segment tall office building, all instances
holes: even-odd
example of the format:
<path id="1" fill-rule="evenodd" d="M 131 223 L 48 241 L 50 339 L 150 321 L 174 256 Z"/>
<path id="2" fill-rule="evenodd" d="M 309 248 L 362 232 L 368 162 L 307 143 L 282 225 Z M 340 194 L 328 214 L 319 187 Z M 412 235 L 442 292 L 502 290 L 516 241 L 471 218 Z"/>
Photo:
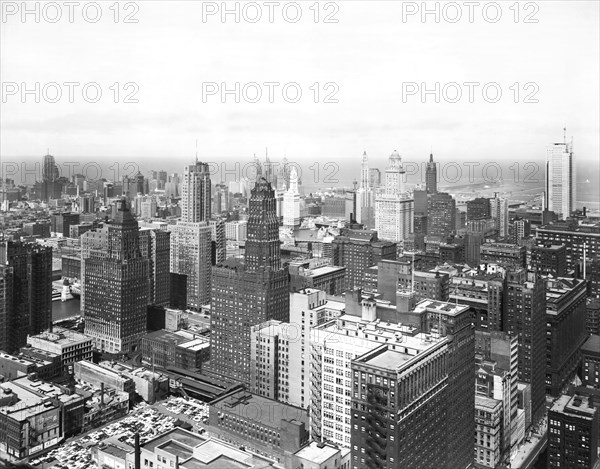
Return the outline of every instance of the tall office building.
<path id="1" fill-rule="evenodd" d="M 3 322 L 6 332 L 0 333 L 6 337 L 6 351 L 12 353 L 26 345 L 27 334 L 37 334 L 50 327 L 52 319 L 52 248 L 33 243 L 25 243 L 18 241 L 1 241 L 0 246 L 0 263 L 4 266 L 4 270 L 2 283 L 5 297 L 1 299 L 0 314 L 4 314 Z"/>
<path id="2" fill-rule="evenodd" d="M 456 204 L 455 200 L 450 194 L 442 192 L 437 192 L 427 195 L 427 235 L 440 236 L 443 241 L 455 230 L 456 226 Z"/>
<path id="3" fill-rule="evenodd" d="M 52 155 L 48 154 L 43 157 L 42 174 L 42 181 L 56 181 L 59 176 L 59 170 L 56 164 L 55 159 Z"/>
<path id="4" fill-rule="evenodd" d="M 200 222 L 196 223 L 180 221 L 171 228 L 170 272 L 181 275 L 185 275 L 187 279 L 187 306 L 193 310 L 199 310 L 202 306 L 210 303 L 211 295 L 212 238 L 212 229 L 208 222 Z"/>
<path id="5" fill-rule="evenodd" d="M 148 302 L 151 304 L 163 306 L 168 306 L 170 301 L 170 233 L 159 229 L 144 228 L 140 230 L 140 249 L 143 256 L 149 260 L 149 270 L 150 286 Z"/>
<path id="6" fill-rule="evenodd" d="M 103 352 L 116 353 L 135 351 L 142 337 L 146 332 L 146 309 L 148 304 L 149 286 L 149 260 L 143 256 L 140 249 L 138 224 L 130 211 L 124 198 L 117 202 L 116 215 L 107 226 L 103 237 L 106 249 L 90 249 L 89 257 L 83 258 L 82 269 L 85 274 L 85 305 L 84 309 L 85 323 L 85 334 L 92 338 L 96 349 Z"/>
<path id="7" fill-rule="evenodd" d="M 426 193 L 433 194 L 437 192 L 437 169 L 436 164 L 433 159 L 433 154 L 430 154 L 430 158 L 428 163 L 427 163 L 425 176 L 426 182 Z"/>
<path id="8" fill-rule="evenodd" d="M 5 265 L 0 265 L 0 350 L 5 351 L 10 349 L 9 339 L 11 334 L 8 328 L 10 321 L 10 314 L 12 314 L 13 277 L 13 268 Z"/>
<path id="9" fill-rule="evenodd" d="M 209 165 L 198 161 L 193 165 L 185 166 L 182 184 L 181 204 L 182 214 L 181 219 L 183 222 L 194 223 L 208 221 L 211 216 L 211 183 Z"/>
<path id="10" fill-rule="evenodd" d="M 576 207 L 576 168 L 572 142 L 567 144 L 566 137 L 566 128 L 565 131 L 563 142 L 550 145 L 547 150 L 546 164 L 545 185 L 547 205 L 547 210 L 554 211 L 561 219 L 566 219 Z"/>
<path id="11" fill-rule="evenodd" d="M 311 431 L 318 432 L 318 424 L 323 429 L 314 436 L 347 446 L 346 435 L 350 432 L 351 468 L 469 468 L 473 462 L 474 408 L 474 337 L 469 307 L 430 300 L 419 302 L 413 312 L 423 319 L 423 333 L 408 332 L 405 326 L 377 321 L 374 312 L 363 300 L 363 317 L 341 316 L 333 323 L 327 323 L 311 331 L 312 365 L 320 365 L 320 374 L 315 373 L 314 391 L 311 397 L 311 410 L 321 410 L 320 416 L 311 411 Z M 338 376 L 343 385 L 334 380 L 334 386 L 330 386 L 328 378 Z M 316 399 L 320 393 L 316 386 L 322 387 L 320 405 Z M 350 376 L 346 373 L 348 361 L 352 372 Z"/>
<path id="12" fill-rule="evenodd" d="M 332 255 L 333 265 L 342 267 L 346 267 L 346 279 L 345 286 L 346 290 L 352 290 L 353 288 L 362 286 L 365 273 L 367 268 L 377 264 L 381 260 L 388 259 L 393 260 L 397 257 L 396 253 L 397 249 L 395 243 L 388 241 L 383 241 L 378 239 L 377 232 L 364 230 L 359 230 L 343 229 L 340 234 L 332 241 Z"/>
<path id="13" fill-rule="evenodd" d="M 58 167 L 53 156 L 48 154 L 43 157 L 42 170 L 42 180 L 40 184 L 41 199 L 45 201 L 54 198 L 59 198 L 61 193 L 61 185 L 58 181 L 60 175 Z"/>
<path id="14" fill-rule="evenodd" d="M 531 403 L 533 422 L 537 421 L 543 414 L 544 410 L 546 386 L 545 382 L 546 376 L 546 297 L 544 280 L 535 273 L 529 273 L 523 268 L 507 272 L 507 281 L 504 305 L 503 323 L 504 331 L 519 338 L 519 380 L 531 384 Z"/>
<path id="15" fill-rule="evenodd" d="M 558 397 L 566 386 L 575 375 L 581 364 L 581 348 L 587 339 L 586 326 L 586 281 L 582 279 L 560 277 L 558 278 L 548 278 L 546 285 L 546 320 L 547 324 L 546 337 L 547 344 L 546 353 L 547 360 L 546 369 L 546 393 L 554 397 Z"/>
<path id="16" fill-rule="evenodd" d="M 562 395 L 554 402 L 548 413 L 548 469 L 584 469 L 597 467 L 598 454 L 597 450 L 600 438 L 598 429 L 600 421 L 600 412 L 592 397 L 587 397 L 575 394 L 574 396 Z"/>
<path id="17" fill-rule="evenodd" d="M 468 221 L 491 217 L 491 204 L 489 198 L 481 197 L 477 197 L 477 198 L 467 201 L 467 219 Z"/>
<path id="18" fill-rule="evenodd" d="M 289 323 L 272 320 L 253 327 L 251 341 L 252 359 L 251 380 L 251 392 L 304 409 L 308 408 L 310 396 L 310 330 L 342 314 L 346 303 L 334 300 L 327 300 L 326 292 L 312 288 L 305 288 L 290 294 L 290 314 Z"/>
<path id="19" fill-rule="evenodd" d="M 251 381 L 251 328 L 266 321 L 272 320 L 287 322 L 289 318 L 289 279 L 287 267 L 281 268 L 279 225 L 276 213 L 275 193 L 270 183 L 261 176 L 252 191 L 249 203 L 249 214 L 245 255 L 245 264 L 235 259 L 229 259 L 222 264 L 213 267 L 211 317 L 211 354 L 210 371 L 224 378 L 250 385 Z"/>
<path id="20" fill-rule="evenodd" d="M 226 224 L 224 220 L 220 219 L 215 219 L 208 221 L 211 228 L 211 241 L 212 245 L 211 254 L 211 260 L 213 266 L 223 262 L 226 258 Z"/>
<path id="21" fill-rule="evenodd" d="M 413 227 L 414 201 L 405 190 L 405 181 L 406 173 L 403 168 L 400 155 L 395 150 L 389 158 L 389 164 L 385 172 L 385 177 L 384 186 L 377 195 L 375 201 L 375 228 L 381 239 L 383 239 L 403 244 L 404 240 L 413 232 Z"/>
<path id="22" fill-rule="evenodd" d="M 292 167 L 289 174 L 289 187 L 283 196 L 283 226 L 293 229 L 300 226 L 300 196 L 298 190 L 298 176 L 295 165 Z"/>
<path id="23" fill-rule="evenodd" d="M 374 227 L 374 202 L 375 188 L 379 186 L 379 182 L 377 177 L 378 171 L 374 174 L 369 167 L 367 154 L 365 150 L 362 157 L 360 181 L 358 189 L 356 191 L 356 208 L 354 212 L 354 218 L 358 223 L 362 223 L 368 230 Z"/>
<path id="24" fill-rule="evenodd" d="M 181 220 L 172 228 L 171 239 L 171 249 L 170 272 L 187 276 L 187 297 L 188 307 L 195 310 L 199 310 L 201 306 L 210 303 L 211 293 L 211 270 L 213 254 L 212 235 L 213 230 L 209 223 L 211 212 L 211 182 L 208 164 L 197 162 L 193 165 L 185 167 L 181 191 L 182 195 L 181 201 L 182 213 Z"/>
<path id="25" fill-rule="evenodd" d="M 494 198 L 490 199 L 490 208 L 491 216 L 494 220 L 496 229 L 496 232 L 499 237 L 504 238 L 508 236 L 509 232 L 508 202 L 508 200 L 500 197 L 496 192 Z"/>

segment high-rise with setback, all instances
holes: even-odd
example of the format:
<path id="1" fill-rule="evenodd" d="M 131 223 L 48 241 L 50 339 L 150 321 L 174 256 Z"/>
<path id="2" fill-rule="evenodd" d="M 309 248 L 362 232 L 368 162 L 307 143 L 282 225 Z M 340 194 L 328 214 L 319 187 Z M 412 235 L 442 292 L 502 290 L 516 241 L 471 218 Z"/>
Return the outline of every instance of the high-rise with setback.
<path id="1" fill-rule="evenodd" d="M 432 194 L 437 193 L 437 169 L 436 164 L 433 160 L 433 154 L 430 154 L 430 158 L 427 164 L 426 169 L 426 192 Z"/>
<path id="2" fill-rule="evenodd" d="M 209 165 L 196 161 L 195 165 L 190 165 L 185 168 L 182 185 L 182 197 L 181 201 L 182 215 L 181 220 L 172 228 L 171 237 L 171 253 L 170 272 L 187 276 L 187 302 L 189 308 L 197 310 L 203 305 L 210 304 L 212 244 L 212 228 L 209 223 L 211 212 L 211 185 Z"/>
<path id="3" fill-rule="evenodd" d="M 82 270 L 85 275 L 85 304 L 84 308 L 85 324 L 85 334 L 92 337 L 95 349 L 103 352 L 116 353 L 135 351 L 142 337 L 146 332 L 146 319 L 149 291 L 149 260 L 141 254 L 139 240 L 139 228 L 124 198 L 117 202 L 115 215 L 100 238 L 104 240 L 104 249 L 100 246 L 90 249 L 87 258 L 83 257 Z"/>
<path id="4" fill-rule="evenodd" d="M 395 150 L 389 158 L 389 164 L 385 172 L 385 183 L 383 188 L 376 197 L 375 206 L 375 228 L 381 239 L 402 243 L 413 231 L 414 201 L 406 191 L 405 186 L 405 181 L 406 173 L 403 167 L 400 155 Z"/>
<path id="5" fill-rule="evenodd" d="M 230 259 L 219 265 L 213 267 L 211 312 L 211 354 L 210 371 L 223 378 L 242 383 L 249 387 L 251 382 L 251 328 L 268 320 L 289 321 L 289 279 L 287 267 L 282 268 L 281 263 L 279 233 L 279 225 L 276 209 L 275 191 L 264 177 L 260 177 L 251 193 L 244 264 L 235 259 Z"/>

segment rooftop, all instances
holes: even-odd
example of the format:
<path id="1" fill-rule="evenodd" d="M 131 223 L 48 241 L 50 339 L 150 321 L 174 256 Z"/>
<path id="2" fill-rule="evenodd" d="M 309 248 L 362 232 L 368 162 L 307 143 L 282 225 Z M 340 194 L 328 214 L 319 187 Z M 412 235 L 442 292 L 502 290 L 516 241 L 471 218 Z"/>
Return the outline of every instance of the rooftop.
<path id="1" fill-rule="evenodd" d="M 581 348 L 581 351 L 585 353 L 590 354 L 600 355 L 600 336 L 592 334 L 588 338 Z"/>
<path id="2" fill-rule="evenodd" d="M 595 406 L 590 405 L 589 398 L 585 396 L 573 395 L 575 396 L 562 395 L 556 400 L 555 400 L 550 411 L 559 413 L 576 415 L 586 419 L 592 419 L 596 410 Z"/>
<path id="3" fill-rule="evenodd" d="M 322 464 L 332 457 L 339 453 L 341 451 L 338 448 L 329 444 L 322 446 L 317 442 L 311 441 L 310 443 L 295 453 L 295 456 L 302 458 L 311 462 L 315 464 Z"/>
<path id="4" fill-rule="evenodd" d="M 475 404 L 476 408 L 485 409 L 491 411 L 498 407 L 502 406 L 502 401 L 484 396 L 476 395 L 475 398 Z"/>
<path id="5" fill-rule="evenodd" d="M 83 334 L 71 330 L 58 327 L 54 327 L 52 332 L 46 331 L 36 335 L 28 337 L 28 340 L 34 339 L 35 340 L 45 341 L 55 343 L 61 345 L 71 345 L 88 341 L 91 343 L 91 338 Z"/>
<path id="6" fill-rule="evenodd" d="M 197 351 L 210 348 L 210 342 L 205 339 L 200 338 L 179 344 L 178 347 L 187 349 L 193 351 Z"/>
<path id="7" fill-rule="evenodd" d="M 364 363 L 375 367 L 387 369 L 392 370 L 396 370 L 398 366 L 410 360 L 413 356 L 399 351 L 390 349 L 388 348 L 380 353 L 373 356 L 365 361 Z"/>
<path id="8" fill-rule="evenodd" d="M 426 299 L 419 302 L 415 307 L 414 312 L 422 313 L 427 312 L 432 312 L 446 314 L 444 315 L 456 316 L 464 312 L 469 309 L 469 305 L 463 305 L 459 304 L 440 301 L 434 300 Z"/>
<path id="9" fill-rule="evenodd" d="M 303 409 L 282 403 L 254 394 L 241 390 L 226 396 L 212 403 L 211 407 L 230 413 L 240 414 L 248 419 L 272 428 L 279 428 L 281 420 L 291 421 L 295 421 L 299 424 L 304 423 L 307 429 L 309 422 L 308 417 Z M 268 413 L 260 409 L 269 409 Z"/>

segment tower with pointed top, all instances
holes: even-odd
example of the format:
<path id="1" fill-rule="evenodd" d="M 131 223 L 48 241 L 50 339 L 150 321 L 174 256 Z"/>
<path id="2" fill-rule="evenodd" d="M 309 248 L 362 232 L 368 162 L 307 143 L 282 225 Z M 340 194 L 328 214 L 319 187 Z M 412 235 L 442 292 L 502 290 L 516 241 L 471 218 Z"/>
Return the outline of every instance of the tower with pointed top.
<path id="1" fill-rule="evenodd" d="M 404 241 L 413 231 L 414 200 L 406 190 L 405 183 L 406 174 L 402 164 L 401 157 L 396 150 L 389 156 L 389 163 L 385 173 L 384 186 L 377 195 L 375 201 L 375 228 L 378 233 L 380 238 L 398 243 L 401 247 Z"/>
<path id="2" fill-rule="evenodd" d="M 275 194 L 271 184 L 262 176 L 256 183 L 250 197 L 245 258 L 245 263 L 231 259 L 220 265 L 213 267 L 211 314 L 211 359 L 208 369 L 210 373 L 225 379 L 250 385 L 251 377 L 251 327 L 269 320 L 289 321 L 289 277 L 287 267 L 281 267 L 279 232 L 276 213 Z"/>
<path id="3" fill-rule="evenodd" d="M 365 150 L 362 157 L 361 172 L 359 186 L 356 190 L 356 210 L 355 217 L 356 221 L 363 224 L 368 229 L 372 229 L 374 226 L 373 212 L 374 206 L 374 190 L 373 185 L 371 182 L 371 171 L 368 162 L 368 156 Z"/>
<path id="4" fill-rule="evenodd" d="M 437 168 L 436 164 L 433 159 L 433 155 L 431 152 L 430 156 L 428 164 L 427 162 L 425 177 L 426 177 L 426 193 L 432 194 L 437 193 Z"/>
<path id="5" fill-rule="evenodd" d="M 292 167 L 290 171 L 290 182 L 289 189 L 284 193 L 283 200 L 283 225 L 293 229 L 300 226 L 300 197 L 298 189 L 298 175 L 295 167 Z"/>
<path id="6" fill-rule="evenodd" d="M 142 255 L 139 243 L 139 231 L 138 224 L 130 210 L 125 199 L 117 201 L 116 211 L 112 221 L 96 234 L 102 240 L 83 257 L 82 265 L 85 281 L 83 285 L 86 300 L 84 305 L 85 333 L 93 339 L 94 347 L 101 352 L 116 353 L 135 351 L 142 337 L 146 332 L 146 311 L 149 293 L 149 260 Z"/>

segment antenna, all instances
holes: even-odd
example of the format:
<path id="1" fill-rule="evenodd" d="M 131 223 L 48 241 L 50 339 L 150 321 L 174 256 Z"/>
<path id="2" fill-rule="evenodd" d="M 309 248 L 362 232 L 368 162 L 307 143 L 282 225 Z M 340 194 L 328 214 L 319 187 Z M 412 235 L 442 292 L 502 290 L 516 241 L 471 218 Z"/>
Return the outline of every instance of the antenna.
<path id="1" fill-rule="evenodd" d="M 563 129 L 563 143 L 566 144 L 566 124 Z"/>
<path id="2" fill-rule="evenodd" d="M 196 138 L 195 151 L 195 163 L 198 164 L 198 141 Z"/>

